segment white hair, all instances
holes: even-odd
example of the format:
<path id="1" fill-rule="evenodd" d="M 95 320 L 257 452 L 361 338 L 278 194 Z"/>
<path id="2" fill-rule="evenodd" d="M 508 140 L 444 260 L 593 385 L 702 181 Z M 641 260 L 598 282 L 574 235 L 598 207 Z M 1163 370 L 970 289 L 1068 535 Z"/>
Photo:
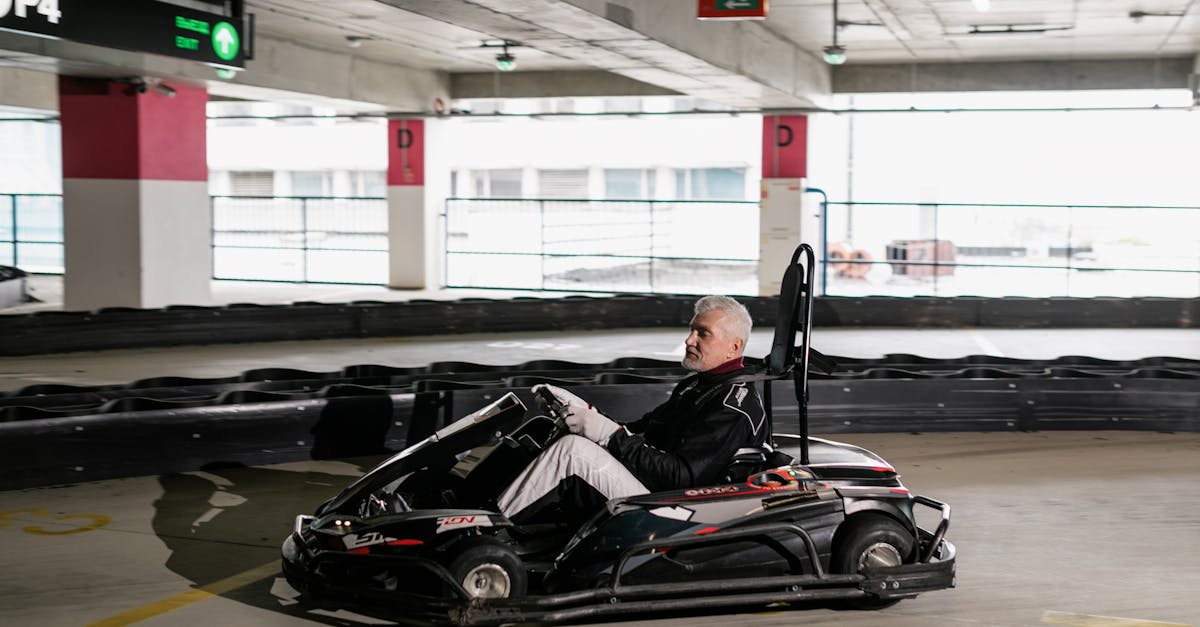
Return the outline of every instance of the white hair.
<path id="1" fill-rule="evenodd" d="M 717 310 L 725 312 L 727 316 L 725 322 L 729 331 L 735 336 L 742 340 L 743 344 L 747 343 L 750 337 L 752 326 L 752 318 L 744 305 L 729 296 L 711 295 L 698 299 L 694 306 L 694 318 L 706 312 Z"/>

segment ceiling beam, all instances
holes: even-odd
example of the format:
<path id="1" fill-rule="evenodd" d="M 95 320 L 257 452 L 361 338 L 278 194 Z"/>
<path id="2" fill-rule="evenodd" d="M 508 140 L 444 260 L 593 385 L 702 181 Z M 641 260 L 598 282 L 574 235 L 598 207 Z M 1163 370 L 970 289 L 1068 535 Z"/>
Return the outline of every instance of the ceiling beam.
<path id="1" fill-rule="evenodd" d="M 832 77 L 833 93 L 953 92 L 992 91 L 1152 89 L 1187 88 L 1196 63 L 1193 57 L 1173 58 L 1093 60 L 1027 61 L 894 64 L 852 64 L 835 68 Z"/>
<path id="2" fill-rule="evenodd" d="M 478 73 L 455 73 L 450 75 L 450 94 L 453 99 L 518 98 L 604 97 L 678 95 L 678 92 L 602 70 L 579 70 L 573 71 L 484 72 Z"/>

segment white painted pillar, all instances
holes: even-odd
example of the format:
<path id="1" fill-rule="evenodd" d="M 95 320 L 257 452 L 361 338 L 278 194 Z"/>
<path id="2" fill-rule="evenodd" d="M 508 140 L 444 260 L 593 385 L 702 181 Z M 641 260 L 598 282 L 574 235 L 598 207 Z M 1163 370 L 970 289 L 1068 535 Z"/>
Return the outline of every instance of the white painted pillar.
<path id="1" fill-rule="evenodd" d="M 171 96 L 155 90 L 137 90 L 132 84 L 62 76 L 59 85 L 63 156 L 64 258 L 64 310 L 85 310 L 116 306 L 155 308 L 175 304 L 210 305 L 211 259 L 211 229 L 206 151 L 206 90 L 175 84 Z"/>

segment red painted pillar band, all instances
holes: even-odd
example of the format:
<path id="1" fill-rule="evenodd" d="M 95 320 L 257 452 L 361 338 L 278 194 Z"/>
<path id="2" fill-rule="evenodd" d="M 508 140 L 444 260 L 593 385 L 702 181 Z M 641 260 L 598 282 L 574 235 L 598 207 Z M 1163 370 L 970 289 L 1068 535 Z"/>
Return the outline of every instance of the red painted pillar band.
<path id="1" fill-rule="evenodd" d="M 147 89 L 128 83 L 60 76 L 59 80 L 63 159 L 63 177 L 69 179 L 99 179 L 208 181 L 206 153 L 206 90 L 173 83 L 168 90 Z"/>
<path id="2" fill-rule="evenodd" d="M 763 144 L 762 162 L 763 178 L 805 178 L 807 174 L 807 117 L 802 115 L 783 116 L 766 114 L 763 118 Z"/>
<path id="3" fill-rule="evenodd" d="M 424 121 L 420 119 L 395 119 L 388 122 L 388 139 L 389 137 L 387 184 L 391 186 L 424 186 Z"/>

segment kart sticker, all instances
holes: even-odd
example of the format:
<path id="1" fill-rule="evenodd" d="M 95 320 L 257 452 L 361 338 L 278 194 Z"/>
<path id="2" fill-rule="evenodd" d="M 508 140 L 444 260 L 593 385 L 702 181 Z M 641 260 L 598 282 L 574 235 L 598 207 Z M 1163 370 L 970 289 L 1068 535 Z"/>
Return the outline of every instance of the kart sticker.
<path id="1" fill-rule="evenodd" d="M 702 496 L 724 494 L 731 493 L 739 491 L 739 486 L 727 485 L 693 489 L 689 489 L 684 492 L 685 496 Z"/>
<path id="2" fill-rule="evenodd" d="M 649 510 L 649 513 L 660 517 L 684 521 L 688 521 L 694 515 L 695 511 L 691 509 L 679 506 L 672 506 L 668 507 L 664 506 Z"/>
<path id="3" fill-rule="evenodd" d="M 468 516 L 449 516 L 437 518 L 437 524 L 436 533 L 440 533 L 457 529 L 473 527 L 489 527 L 494 525 L 487 515 L 470 515 Z"/>
<path id="4" fill-rule="evenodd" d="M 395 538 L 387 537 L 378 532 L 373 531 L 360 534 L 348 534 L 342 538 L 347 549 L 352 549 L 359 548 L 396 540 Z"/>

